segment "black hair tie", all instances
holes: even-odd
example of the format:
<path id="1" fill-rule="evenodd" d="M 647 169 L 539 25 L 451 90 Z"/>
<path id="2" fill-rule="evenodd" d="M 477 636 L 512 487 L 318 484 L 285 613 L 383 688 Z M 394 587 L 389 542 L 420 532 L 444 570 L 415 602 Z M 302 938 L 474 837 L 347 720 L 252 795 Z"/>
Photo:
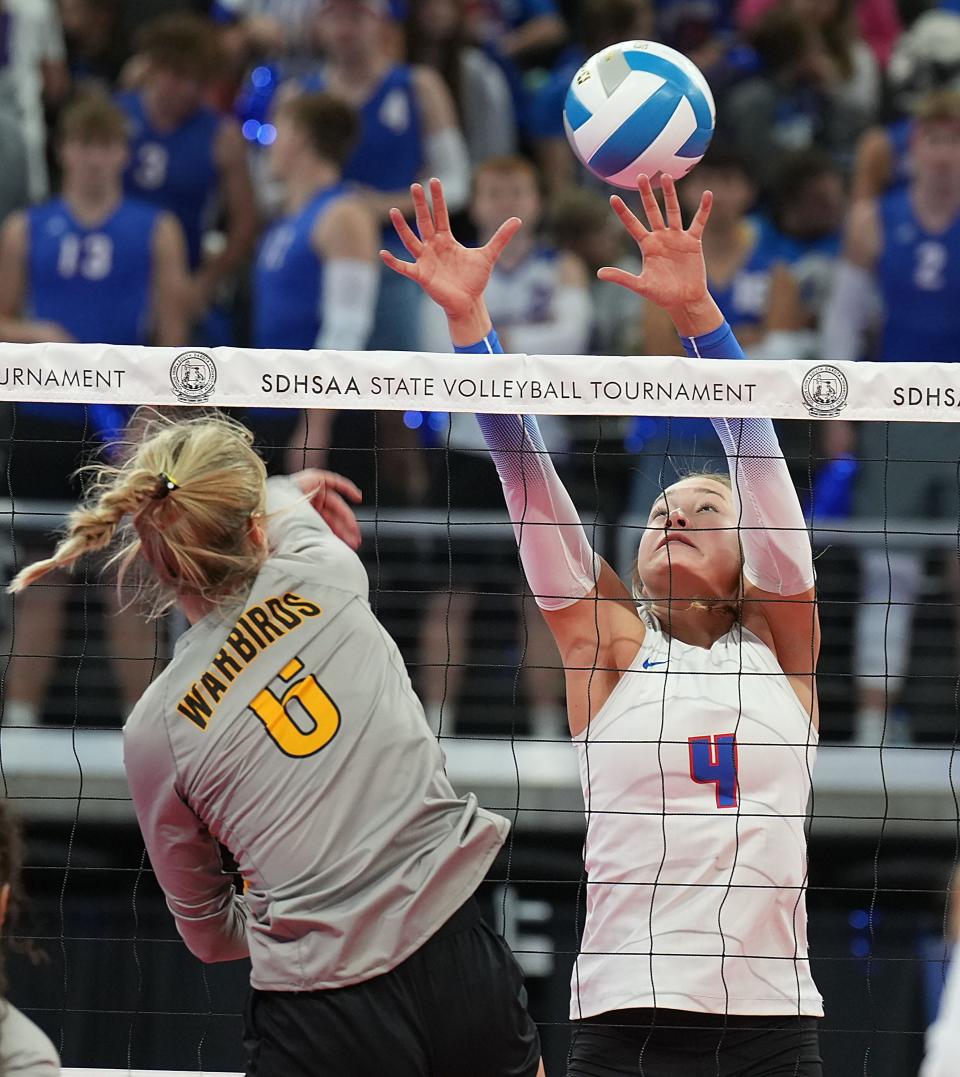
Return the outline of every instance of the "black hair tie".
<path id="1" fill-rule="evenodd" d="M 173 477 L 165 472 L 161 472 L 158 478 L 158 486 L 154 498 L 158 500 L 165 499 L 172 491 L 181 488 Z"/>

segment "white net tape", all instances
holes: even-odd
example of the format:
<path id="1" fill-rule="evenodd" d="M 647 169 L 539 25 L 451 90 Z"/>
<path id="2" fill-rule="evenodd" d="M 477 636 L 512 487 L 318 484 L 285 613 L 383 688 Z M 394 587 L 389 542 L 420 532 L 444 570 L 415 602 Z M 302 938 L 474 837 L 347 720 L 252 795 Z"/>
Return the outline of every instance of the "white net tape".
<path id="1" fill-rule="evenodd" d="M 677 357 L 605 357 L 501 355 L 496 356 L 393 352 L 280 351 L 243 349 L 188 350 L 100 345 L 5 345 L 0 375 L 0 399 L 99 404 L 207 405 L 356 409 L 606 415 L 699 416 L 710 414 L 780 418 L 841 417 L 853 420 L 960 422 L 960 373 L 944 363 L 821 363 L 794 361 L 688 359 Z"/>

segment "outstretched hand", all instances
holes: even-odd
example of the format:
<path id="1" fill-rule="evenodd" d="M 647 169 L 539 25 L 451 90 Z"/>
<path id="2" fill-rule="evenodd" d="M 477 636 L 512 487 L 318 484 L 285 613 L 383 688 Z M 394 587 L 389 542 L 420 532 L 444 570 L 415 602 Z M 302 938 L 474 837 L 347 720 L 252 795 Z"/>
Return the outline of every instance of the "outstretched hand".
<path id="1" fill-rule="evenodd" d="M 620 197 L 615 195 L 610 199 L 613 210 L 640 248 L 643 263 L 641 273 L 636 275 L 615 267 L 604 267 L 597 272 L 598 278 L 626 287 L 668 311 L 673 311 L 705 300 L 709 297 L 701 240 L 711 209 L 713 198 L 712 192 L 705 191 L 689 229 L 684 229 L 674 180 L 664 174 L 661 182 L 666 212 L 665 222 L 648 176 L 639 175 L 638 188 L 648 224 L 644 225 L 632 212 Z"/>
<path id="2" fill-rule="evenodd" d="M 311 506 L 321 515 L 332 532 L 342 541 L 353 549 L 358 549 L 361 543 L 360 529 L 353 510 L 348 502 L 359 503 L 362 499 L 362 493 L 352 481 L 334 472 L 311 468 L 299 472 L 291 476 L 304 495 L 309 497 Z"/>
<path id="3" fill-rule="evenodd" d="M 478 248 L 464 247 L 452 234 L 441 182 L 435 178 L 429 182 L 434 212 L 429 207 L 423 186 L 417 182 L 411 186 L 418 236 L 410 227 L 397 208 L 390 210 L 390 218 L 405 248 L 415 260 L 411 263 L 402 260 L 385 250 L 380 250 L 380 257 L 389 268 L 418 283 L 430 298 L 440 305 L 451 319 L 460 317 L 481 298 L 493 269 L 503 250 L 521 226 L 520 218 L 512 217 L 503 223 L 486 245 Z"/>

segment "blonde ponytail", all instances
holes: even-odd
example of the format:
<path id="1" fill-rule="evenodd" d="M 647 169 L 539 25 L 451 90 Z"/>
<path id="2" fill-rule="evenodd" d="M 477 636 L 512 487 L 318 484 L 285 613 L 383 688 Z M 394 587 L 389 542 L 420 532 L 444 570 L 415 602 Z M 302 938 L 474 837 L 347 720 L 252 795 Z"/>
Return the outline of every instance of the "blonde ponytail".
<path id="1" fill-rule="evenodd" d="M 198 596 L 217 605 L 251 584 L 262 564 L 266 552 L 253 536 L 252 519 L 264 511 L 266 471 L 246 427 L 218 413 L 177 421 L 139 411 L 129 425 L 138 438 L 126 448 L 126 459 L 118 464 L 92 464 L 78 471 L 89 479 L 83 502 L 69 515 L 66 534 L 50 558 L 34 563 L 17 574 L 7 590 L 18 592 L 57 568 L 70 568 L 85 555 L 107 550 L 119 534 L 124 541 L 107 563 L 119 565 L 118 587 L 132 567 L 140 563 L 147 571 L 142 573 L 135 592 L 148 594 L 152 614 L 159 615 L 183 595 Z"/>

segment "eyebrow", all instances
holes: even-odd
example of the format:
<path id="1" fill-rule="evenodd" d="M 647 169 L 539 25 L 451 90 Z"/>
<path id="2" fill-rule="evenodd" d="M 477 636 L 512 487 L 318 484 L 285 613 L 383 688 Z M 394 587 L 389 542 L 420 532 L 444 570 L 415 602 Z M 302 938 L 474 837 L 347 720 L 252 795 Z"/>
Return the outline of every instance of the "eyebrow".
<path id="1" fill-rule="evenodd" d="M 720 497 L 721 495 L 720 491 L 712 488 L 698 487 L 692 488 L 692 492 L 713 496 Z M 651 509 L 660 501 L 666 501 L 666 493 L 661 493 L 655 500 Z"/>
<path id="2" fill-rule="evenodd" d="M 721 495 L 720 490 L 713 490 L 707 486 L 697 486 L 692 487 L 693 493 L 704 493 L 708 494 L 713 498 L 720 498 Z M 666 506 L 667 500 L 667 495 L 662 492 L 650 507 L 651 514 L 658 503 L 663 501 Z"/>

